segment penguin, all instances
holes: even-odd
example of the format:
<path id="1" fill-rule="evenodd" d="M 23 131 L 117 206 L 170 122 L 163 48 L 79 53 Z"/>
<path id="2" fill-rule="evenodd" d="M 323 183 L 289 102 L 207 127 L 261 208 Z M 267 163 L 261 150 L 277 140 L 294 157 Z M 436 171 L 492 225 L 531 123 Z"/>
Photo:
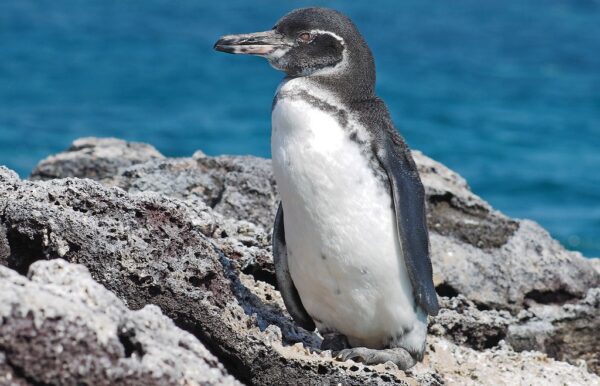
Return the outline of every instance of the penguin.
<path id="1" fill-rule="evenodd" d="M 273 228 L 273 254 L 278 285 L 287 309 L 296 323 L 307 330 L 317 329 L 323 338 L 321 350 L 331 350 L 339 361 L 352 360 L 370 365 L 391 361 L 404 371 L 423 359 L 426 342 L 428 315 L 437 316 L 439 306 L 432 278 L 424 189 L 408 146 L 395 128 L 385 103 L 375 94 L 375 66 L 371 50 L 350 18 L 335 10 L 315 7 L 294 10 L 281 18 L 271 30 L 255 33 L 223 36 L 213 45 L 217 51 L 265 57 L 273 68 L 286 73 L 273 100 L 271 148 L 274 175 L 281 198 Z"/>

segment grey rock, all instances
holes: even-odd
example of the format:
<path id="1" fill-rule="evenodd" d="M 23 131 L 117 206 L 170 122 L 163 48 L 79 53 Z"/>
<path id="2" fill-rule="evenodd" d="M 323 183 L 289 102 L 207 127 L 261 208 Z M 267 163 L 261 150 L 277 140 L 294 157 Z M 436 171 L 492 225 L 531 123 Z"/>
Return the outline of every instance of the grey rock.
<path id="1" fill-rule="evenodd" d="M 429 327 L 429 333 L 436 336 L 444 337 L 459 345 L 467 346 L 478 350 L 489 349 L 497 346 L 501 340 L 505 339 L 509 326 L 517 322 L 517 318 L 513 317 L 510 313 L 504 310 L 479 310 L 474 303 L 466 298 L 461 294 L 453 298 L 441 297 L 440 302 L 441 310 L 437 316 L 432 318 Z"/>
<path id="2" fill-rule="evenodd" d="M 122 188 L 104 188 L 90 181 L 62 180 L 40 183 L 21 181 L 5 169 L 0 175 L 0 219 L 5 220 L 6 236 L 11 251 L 5 263 L 23 272 L 35 257 L 60 257 L 87 265 L 95 277 L 135 309 L 154 302 L 180 326 L 195 334 L 242 381 L 255 384 L 322 384 L 324 375 L 330 383 L 357 384 L 452 383 L 470 372 L 461 372 L 459 356 L 469 357 L 494 378 L 510 381 L 509 372 L 519 373 L 518 366 L 536 368 L 539 383 L 548 379 L 540 373 L 557 374 L 551 383 L 556 384 L 571 372 L 573 384 L 593 384 L 582 369 L 535 354 L 514 351 L 503 342 L 513 343 L 516 350 L 542 350 L 556 358 L 579 364 L 581 359 L 587 360 L 590 369 L 596 369 L 592 353 L 579 343 L 590 339 L 590 329 L 577 330 L 583 322 L 595 326 L 600 316 L 585 304 L 589 291 L 600 285 L 600 275 L 591 261 L 566 250 L 535 223 L 507 218 L 471 192 L 463 178 L 436 162 L 414 151 L 427 194 L 435 280 L 443 309 L 430 325 L 432 343 L 420 371 L 405 373 L 389 368 L 374 369 L 356 364 L 335 362 L 325 353 L 314 352 L 321 338 L 293 325 L 275 288 L 270 251 L 270 224 L 277 199 L 268 161 L 250 157 L 207 157 L 199 153 L 191 158 L 153 160 L 123 168 L 98 180 L 104 185 Z M 568 317 L 555 319 L 548 313 L 531 316 L 534 309 L 561 310 L 569 305 L 577 305 Z M 555 326 L 539 339 L 538 330 L 526 326 L 536 321 Z M 551 347 L 560 339 L 568 343 L 560 352 Z M 447 368 L 445 355 L 455 356 Z"/>
<path id="3" fill-rule="evenodd" d="M 417 151 L 412 151 L 427 193 L 428 220 L 431 236 L 432 262 L 434 266 L 434 281 L 441 295 L 461 294 L 484 307 L 507 309 L 516 314 L 528 300 L 549 303 L 569 299 L 579 299 L 584 297 L 588 289 L 600 286 L 600 274 L 592 268 L 591 262 L 575 252 L 568 252 L 540 226 L 528 220 L 514 220 L 493 209 L 489 204 L 471 192 L 465 180 L 455 172 Z M 225 156 L 211 158 L 199 152 L 193 158 L 161 159 L 121 169 L 110 178 L 105 178 L 102 182 L 111 186 L 118 186 L 130 192 L 151 191 L 181 199 L 200 199 L 225 217 L 252 222 L 270 232 L 278 198 L 269 160 L 252 157 Z M 270 261 L 258 258 L 248 269 L 271 275 Z M 45 162 L 46 168 L 51 168 L 51 162 Z M 54 175 L 66 177 L 57 170 Z M 93 172 L 86 177 L 95 178 Z"/>
<path id="4" fill-rule="evenodd" d="M 574 300 L 584 297 L 588 289 L 599 286 L 600 275 L 593 268 L 590 260 L 583 258 L 579 253 L 567 251 L 544 230 L 532 221 L 522 220 L 519 224 L 519 228 L 506 244 L 499 248 L 489 249 L 480 249 L 452 238 L 445 237 L 433 232 L 431 233 L 432 255 L 432 262 L 434 266 L 434 281 L 439 293 L 443 295 L 462 294 L 483 307 L 506 309 L 516 313 L 530 302 L 549 303 L 560 303 L 566 300 Z"/>
<path id="5" fill-rule="evenodd" d="M 463 178 L 443 165 L 417 152 L 413 152 L 427 194 L 434 280 L 440 294 L 445 295 L 461 294 L 483 307 L 509 310 L 515 314 L 529 301 L 548 303 L 584 297 L 588 289 L 600 286 L 600 276 L 592 267 L 590 260 L 583 257 L 579 253 L 567 251 L 542 228 L 534 222 L 526 220 L 513 220 L 492 209 L 489 204 L 471 192 Z"/>
<path id="6" fill-rule="evenodd" d="M 600 385 L 600 377 L 586 371 L 585 366 L 575 366 L 548 358 L 545 354 L 536 351 L 516 352 L 502 341 L 499 345 L 491 349 L 477 350 L 468 347 L 457 345 L 442 338 L 430 337 L 428 346 L 428 356 L 423 363 L 418 364 L 412 369 L 411 375 L 418 380 L 440 374 L 440 379 L 445 385 L 468 386 L 488 385 L 492 386 L 501 385 L 520 385 L 595 386 Z"/>
<path id="7" fill-rule="evenodd" d="M 597 272 L 600 274 L 600 258 L 591 258 L 590 261 Z"/>
<path id="8" fill-rule="evenodd" d="M 108 185 L 118 186 L 130 192 L 146 192 L 151 191 L 182 199 L 199 198 L 209 206 L 225 216 L 248 221 L 262 226 L 266 229 L 270 229 L 275 213 L 277 196 L 270 161 L 252 156 L 230 156 L 208 157 L 198 151 L 192 158 L 162 159 L 134 166 L 123 170 L 110 181 L 105 181 Z"/>
<path id="9" fill-rule="evenodd" d="M 215 223 L 221 217 L 204 204 L 193 208 L 190 203 L 150 193 L 129 194 L 118 188 L 108 188 L 88 179 L 67 179 L 33 182 L 16 180 L 14 174 L 0 167 L 0 218 L 5 227 L 10 253 L 3 264 L 24 274 L 36 259 L 62 258 L 70 262 L 85 265 L 96 280 L 123 300 L 129 308 L 138 309 L 148 304 L 155 304 L 180 327 L 194 334 L 218 357 L 231 373 L 244 382 L 261 385 L 322 384 L 324 375 L 331 384 L 361 385 L 406 384 L 407 377 L 403 374 L 363 368 L 347 370 L 353 366 L 322 357 L 309 349 L 319 345 L 320 337 L 295 326 L 283 310 L 280 297 L 272 286 L 265 290 L 269 285 L 241 272 L 245 256 L 252 256 L 259 247 L 243 243 L 251 224 Z"/>
<path id="10" fill-rule="evenodd" d="M 505 216 L 492 208 L 489 204 L 471 192 L 470 188 L 462 177 L 448 168 L 417 151 L 412 152 L 425 187 L 428 207 L 427 219 L 430 230 L 435 233 L 484 250 L 498 248 L 506 244 L 519 227 L 518 222 Z"/>
<path id="11" fill-rule="evenodd" d="M 7 360 L 6 356 L 4 352 L 0 351 L 0 385 L 23 386 L 29 385 L 28 381 L 19 373 L 19 369 L 15 369 Z"/>
<path id="12" fill-rule="evenodd" d="M 10 254 L 10 249 L 6 235 L 6 231 L 5 227 L 1 222 L 0 224 L 0 261 L 6 261 L 8 258 Z"/>
<path id="13" fill-rule="evenodd" d="M 547 353 L 554 358 L 575 363 L 584 359 L 590 371 L 600 374 L 600 316 L 600 288 L 589 289 L 586 297 L 575 303 L 569 303 L 561 305 L 535 305 L 519 314 L 520 323 L 508 327 L 507 340 L 514 349 L 519 351 L 530 350 L 535 350 Z"/>
<path id="14" fill-rule="evenodd" d="M 121 167 L 125 167 L 155 159 L 164 158 L 155 148 L 148 144 L 124 141 L 116 138 L 99 138 L 89 137 L 75 140 L 66 151 L 49 157 L 40 162 L 33 171 L 30 178 L 34 180 L 40 180 L 69 177 L 90 178 L 100 180 L 115 175 Z"/>
<path id="15" fill-rule="evenodd" d="M 85 267 L 68 263 L 62 260 L 52 260 L 33 263 L 26 278 L 7 268 L 0 266 L 0 334 L 0 379 L 4 384 L 111 385 L 117 384 L 138 385 L 240 385 L 235 379 L 228 375 L 218 360 L 192 335 L 179 329 L 153 304 L 132 312 L 113 294 L 92 280 Z"/>
<path id="16" fill-rule="evenodd" d="M 180 199 L 201 198 L 207 205 L 223 215 L 241 220 L 246 220 L 270 229 L 275 214 L 277 194 L 269 160 L 250 156 L 231 156 L 209 157 L 199 151 L 189 158 L 172 158 L 166 159 L 150 145 L 125 141 L 113 138 L 84 138 L 76 140 L 66 151 L 49 157 L 41 161 L 32 172 L 30 179 L 35 180 L 72 177 L 95 179 L 109 186 L 118 186 L 130 192 L 147 192 L 152 191 Z"/>
<path id="17" fill-rule="evenodd" d="M 442 337 L 451 341 L 455 344 L 481 350 L 497 348 L 504 340 L 514 351 L 537 351 L 545 353 L 552 358 L 579 366 L 583 365 L 592 372 L 600 374 L 600 336 L 597 332 L 600 328 L 600 288 L 589 289 L 586 297 L 575 302 L 560 304 L 532 304 L 526 309 L 513 316 L 505 310 L 482 310 L 474 303 L 461 295 L 451 298 L 442 297 L 440 301 L 441 309 L 439 315 L 433 318 L 429 326 L 429 333 L 434 336 Z"/>

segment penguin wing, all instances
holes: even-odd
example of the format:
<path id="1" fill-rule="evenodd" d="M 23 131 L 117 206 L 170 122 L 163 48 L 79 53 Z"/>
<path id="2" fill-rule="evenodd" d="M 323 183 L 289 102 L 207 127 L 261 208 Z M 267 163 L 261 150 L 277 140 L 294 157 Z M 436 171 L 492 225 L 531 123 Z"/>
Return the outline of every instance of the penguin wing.
<path id="1" fill-rule="evenodd" d="M 377 156 L 388 177 L 393 198 L 399 239 L 401 243 L 404 259 L 416 301 L 429 315 L 437 315 L 439 308 L 437 297 L 432 278 L 432 269 L 429 252 L 429 240 L 426 219 L 424 188 L 419 176 L 416 165 L 407 146 L 390 122 L 385 129 L 380 132 L 382 136 L 380 140 L 381 147 Z"/>
<path id="2" fill-rule="evenodd" d="M 315 330 L 315 323 L 306 311 L 302 303 L 289 271 L 287 251 L 285 237 L 283 211 L 282 205 L 280 202 L 275 219 L 272 239 L 273 241 L 273 254 L 277 284 L 287 310 L 298 325 L 309 331 Z"/>

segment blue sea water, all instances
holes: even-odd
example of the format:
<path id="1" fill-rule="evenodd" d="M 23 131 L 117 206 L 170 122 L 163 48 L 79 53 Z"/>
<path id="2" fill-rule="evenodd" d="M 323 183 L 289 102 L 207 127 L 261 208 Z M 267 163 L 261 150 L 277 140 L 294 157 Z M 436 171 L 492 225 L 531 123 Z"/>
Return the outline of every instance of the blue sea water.
<path id="1" fill-rule="evenodd" d="M 26 177 L 39 159 L 66 148 L 73 139 L 83 136 L 112 136 L 151 143 L 168 156 L 185 156 L 200 148 L 209 154 L 252 154 L 266 157 L 270 156 L 270 107 L 274 91 L 282 76 L 258 58 L 236 57 L 212 51 L 212 45 L 220 34 L 269 29 L 281 15 L 293 8 L 317 4 L 337 8 L 355 20 L 375 54 L 378 71 L 378 92 L 387 102 L 397 126 L 413 148 L 419 149 L 462 174 L 477 194 L 508 215 L 538 221 L 569 248 L 582 251 L 586 256 L 600 256 L 600 1 L 515 0 L 493 1 L 394 0 L 361 2 L 323 1 L 304 2 L 155 0 L 1 0 L 0 5 L 0 162 Z"/>

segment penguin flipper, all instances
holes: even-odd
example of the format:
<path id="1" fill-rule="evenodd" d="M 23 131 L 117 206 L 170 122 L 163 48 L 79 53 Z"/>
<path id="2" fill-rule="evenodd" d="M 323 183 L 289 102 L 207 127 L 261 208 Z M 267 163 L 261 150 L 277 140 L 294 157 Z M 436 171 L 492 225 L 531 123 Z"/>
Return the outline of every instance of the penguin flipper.
<path id="1" fill-rule="evenodd" d="M 392 193 L 398 231 L 398 236 L 401 243 L 404 259 L 416 301 L 429 315 L 436 316 L 439 310 L 437 295 L 433 284 L 425 206 L 425 192 L 417 170 L 416 165 L 408 148 L 393 126 L 382 132 L 383 136 L 380 140 L 382 146 L 377 156 L 387 175 Z"/>
<path id="2" fill-rule="evenodd" d="M 305 309 L 294 284 L 289 271 L 287 251 L 285 237 L 283 211 L 282 205 L 280 202 L 275 219 L 272 238 L 273 242 L 273 256 L 278 287 L 287 310 L 297 324 L 309 331 L 313 331 L 316 327 L 314 322 Z"/>

